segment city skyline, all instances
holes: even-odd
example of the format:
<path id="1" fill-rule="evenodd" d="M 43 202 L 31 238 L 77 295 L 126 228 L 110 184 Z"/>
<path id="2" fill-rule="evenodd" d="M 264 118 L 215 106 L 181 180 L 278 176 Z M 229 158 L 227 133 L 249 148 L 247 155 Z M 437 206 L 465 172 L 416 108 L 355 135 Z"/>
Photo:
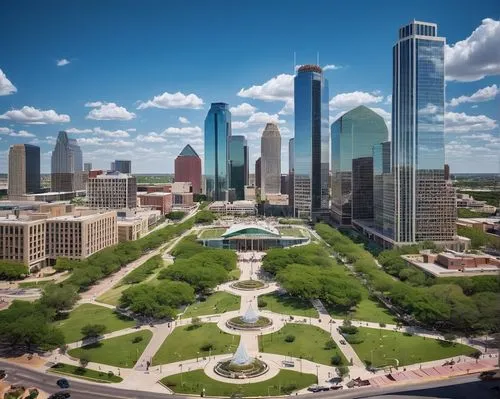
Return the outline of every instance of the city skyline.
<path id="1" fill-rule="evenodd" d="M 494 1 L 483 4 L 482 10 L 437 10 L 430 1 L 415 6 L 399 4 L 386 15 L 378 15 L 380 28 L 373 31 L 365 26 L 370 20 L 348 5 L 342 10 L 346 18 L 335 18 L 336 7 L 322 1 L 323 15 L 317 15 L 318 23 L 308 28 L 318 43 L 311 44 L 297 26 L 311 11 L 287 9 L 280 1 L 266 6 L 270 12 L 283 8 L 286 16 L 274 26 L 259 28 L 258 38 L 266 38 L 265 43 L 254 44 L 252 19 L 262 10 L 262 3 L 257 2 L 254 8 L 241 10 L 242 18 L 234 9 L 218 10 L 226 17 L 237 15 L 231 23 L 232 39 L 216 48 L 217 55 L 231 50 L 231 57 L 211 57 L 198 37 L 200 32 L 217 26 L 204 20 L 206 13 L 214 12 L 201 5 L 194 11 L 180 5 L 168 7 L 169 15 L 182 14 L 186 19 L 182 26 L 174 21 L 158 30 L 154 25 L 157 17 L 167 7 L 152 1 L 152 8 L 124 4 L 124 14 L 112 16 L 112 7 L 104 5 L 94 17 L 106 20 L 111 30 L 128 21 L 128 15 L 140 14 L 152 23 L 143 35 L 131 27 L 126 36 L 136 45 L 130 50 L 97 25 L 92 32 L 77 33 L 73 26 L 67 37 L 57 34 L 69 28 L 66 17 L 79 10 L 78 5 L 52 2 L 60 6 L 31 13 L 45 21 L 37 37 L 49 45 L 49 50 L 34 48 L 30 54 L 30 62 L 25 62 L 22 46 L 33 32 L 31 17 L 17 18 L 23 10 L 23 2 L 9 4 L 0 18 L 2 33 L 0 43 L 9 50 L 0 68 L 0 173 L 7 173 L 9 145 L 30 143 L 41 147 L 41 173 L 50 173 L 50 156 L 59 130 L 66 130 L 72 139 L 77 139 L 83 152 L 83 162 L 92 162 L 95 168 L 107 168 L 112 159 L 131 159 L 136 173 L 173 173 L 174 159 L 186 144 L 191 144 L 203 160 L 203 120 L 211 102 L 227 102 L 231 111 L 233 134 L 247 136 L 251 170 L 260 151 L 260 136 L 267 122 L 278 122 L 282 137 L 282 170 L 288 170 L 287 142 L 293 135 L 293 59 L 296 52 L 296 64 L 316 63 L 318 51 L 321 65 L 330 84 L 329 107 L 330 124 L 344 112 L 363 104 L 373 109 L 389 123 L 391 106 L 391 48 L 397 38 L 394 32 L 414 19 L 438 23 L 438 35 L 447 39 L 445 67 L 447 75 L 445 124 L 446 162 L 450 164 L 452 172 L 497 172 L 500 143 L 498 124 L 498 102 L 500 61 L 494 49 L 499 45 L 500 22 L 489 18 L 496 16 Z M 149 43 L 149 38 L 160 34 L 166 39 Z M 470 52 L 473 41 L 481 44 L 479 50 Z M 170 38 L 176 29 L 182 33 L 177 40 Z M 348 24 L 349 17 L 359 19 L 359 24 Z M 133 55 L 133 62 L 121 62 Z M 471 54 L 464 62 L 463 54 Z"/>

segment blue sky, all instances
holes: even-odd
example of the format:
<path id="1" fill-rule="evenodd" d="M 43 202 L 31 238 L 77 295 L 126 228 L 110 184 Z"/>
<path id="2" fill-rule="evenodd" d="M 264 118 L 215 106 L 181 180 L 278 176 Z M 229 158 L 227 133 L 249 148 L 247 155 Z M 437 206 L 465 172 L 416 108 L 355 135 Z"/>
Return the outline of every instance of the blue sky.
<path id="1" fill-rule="evenodd" d="M 446 65 L 447 77 L 446 158 L 454 172 L 500 172 L 500 139 L 498 123 L 500 111 L 500 7 L 497 0 L 482 0 L 473 7 L 460 6 L 456 1 L 383 2 L 318 0 L 313 3 L 298 1 L 101 1 L 39 1 L 8 0 L 1 3 L 0 24 L 0 173 L 6 173 L 8 148 L 13 143 L 34 143 L 42 148 L 42 172 L 50 172 L 50 153 L 59 130 L 66 130 L 79 141 L 86 161 L 92 162 L 94 167 L 107 167 L 112 159 L 132 159 L 134 173 L 173 173 L 173 160 L 187 142 L 203 155 L 203 121 L 211 102 L 228 102 L 233 109 L 233 134 L 245 134 L 249 140 L 252 165 L 260 153 L 260 133 L 268 120 L 279 121 L 282 134 L 282 168 L 288 171 L 287 142 L 293 135 L 292 79 L 295 51 L 297 64 L 316 63 L 317 52 L 330 84 L 330 120 L 360 103 L 372 107 L 390 123 L 390 105 L 392 62 L 391 50 L 399 27 L 414 19 L 438 23 L 438 34 L 447 38 Z"/>

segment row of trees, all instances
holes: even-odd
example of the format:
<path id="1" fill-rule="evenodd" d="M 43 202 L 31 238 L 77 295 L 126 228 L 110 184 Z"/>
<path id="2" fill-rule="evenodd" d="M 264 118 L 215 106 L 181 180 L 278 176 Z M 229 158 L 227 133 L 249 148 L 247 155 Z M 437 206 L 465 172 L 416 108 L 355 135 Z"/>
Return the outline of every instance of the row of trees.
<path id="1" fill-rule="evenodd" d="M 14 280 L 22 278 L 29 274 L 29 269 L 24 263 L 16 262 L 9 260 L 0 260 L 0 280 Z"/>
<path id="2" fill-rule="evenodd" d="M 161 255 L 156 255 L 149 259 L 144 263 L 125 276 L 122 280 L 123 283 L 128 284 L 136 284 L 141 282 L 145 280 L 149 276 L 155 272 L 159 267 L 163 265 L 163 260 Z"/>
<path id="3" fill-rule="evenodd" d="M 500 237 L 492 234 L 489 234 L 481 230 L 475 228 L 462 226 L 458 226 L 457 230 L 457 234 L 469 238 L 471 241 L 471 247 L 474 249 L 478 249 L 484 247 L 494 248 L 495 249 L 500 250 Z"/>
<path id="4" fill-rule="evenodd" d="M 486 279 L 475 280 L 471 283 L 462 283 L 468 285 L 467 295 L 459 284 L 449 279 L 430 286 L 413 286 L 405 282 L 393 279 L 382 269 L 377 266 L 371 254 L 364 250 L 362 246 L 354 244 L 339 231 L 324 224 L 318 224 L 315 231 L 338 253 L 348 258 L 353 264 L 356 271 L 366 279 L 373 290 L 386 297 L 394 304 L 416 319 L 432 328 L 437 328 L 447 331 L 459 331 L 468 334 L 500 331 L 500 299 L 495 282 L 486 275 Z M 382 254 L 380 259 L 384 262 L 387 256 Z M 491 288 L 495 291 L 485 291 Z"/>
<path id="5" fill-rule="evenodd" d="M 179 307 L 193 302 L 195 298 L 195 293 L 204 295 L 209 293 L 214 287 L 230 279 L 229 272 L 236 267 L 237 257 L 234 251 L 219 249 L 207 249 L 197 242 L 194 236 L 183 238 L 171 253 L 176 257 L 174 264 L 165 269 L 161 270 L 158 276 L 160 283 L 144 283 L 136 285 L 124 291 L 120 300 L 120 306 L 128 309 L 138 315 L 157 318 L 173 318 L 178 312 Z"/>
<path id="6" fill-rule="evenodd" d="M 315 244 L 285 249 L 276 248 L 269 250 L 263 260 L 263 269 L 270 274 L 275 275 L 277 280 L 281 285 L 291 295 L 305 300 L 320 299 L 327 305 L 348 309 L 357 304 L 361 299 L 362 286 L 357 279 L 347 273 L 344 268 L 338 266 L 325 249 Z"/>

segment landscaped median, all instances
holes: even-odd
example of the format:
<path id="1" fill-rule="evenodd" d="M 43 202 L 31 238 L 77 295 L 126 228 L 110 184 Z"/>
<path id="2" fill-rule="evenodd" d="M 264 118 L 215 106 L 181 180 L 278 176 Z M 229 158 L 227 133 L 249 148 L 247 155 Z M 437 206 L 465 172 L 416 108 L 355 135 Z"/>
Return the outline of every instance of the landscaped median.
<path id="1" fill-rule="evenodd" d="M 69 355 L 78 358 L 84 357 L 90 362 L 104 364 L 124 368 L 132 368 L 139 358 L 147 346 L 153 334 L 148 330 L 144 330 L 116 337 L 99 341 L 95 343 L 78 348 L 73 349 L 68 352 Z"/>
<path id="2" fill-rule="evenodd" d="M 252 383 L 238 384 L 233 384 L 217 381 L 207 376 L 202 369 L 173 375 L 161 379 L 161 383 L 176 393 L 199 395 L 204 391 L 205 396 L 210 396 L 231 397 L 234 395 L 240 395 L 246 397 L 288 395 L 294 391 L 302 389 L 317 382 L 317 379 L 315 375 L 296 372 L 288 370 L 282 370 L 274 377 L 268 380 L 256 383 Z"/>
<path id="3" fill-rule="evenodd" d="M 112 373 L 100 371 L 93 370 L 71 365 L 63 363 L 58 363 L 51 367 L 48 371 L 52 373 L 67 375 L 87 380 L 94 382 L 105 383 L 118 383 L 124 380 L 121 377 L 117 376 Z"/>
<path id="4" fill-rule="evenodd" d="M 203 300 L 189 305 L 182 315 L 182 318 L 188 318 L 197 316 L 201 316 L 224 313 L 230 311 L 238 310 L 240 307 L 240 297 L 224 292 L 217 292 L 210 295 Z"/>

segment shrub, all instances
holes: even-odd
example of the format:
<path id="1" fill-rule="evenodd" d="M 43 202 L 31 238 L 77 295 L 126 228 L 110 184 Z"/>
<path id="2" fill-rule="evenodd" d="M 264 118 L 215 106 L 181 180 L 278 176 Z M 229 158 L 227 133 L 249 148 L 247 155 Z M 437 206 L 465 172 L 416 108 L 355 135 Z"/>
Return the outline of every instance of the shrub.
<path id="1" fill-rule="evenodd" d="M 295 336 L 290 334 L 291 335 L 287 335 L 285 338 L 285 342 L 291 343 L 295 341 Z"/>
<path id="2" fill-rule="evenodd" d="M 331 364 L 335 366 L 338 366 L 342 364 L 342 357 L 337 354 L 331 357 Z"/>
<path id="3" fill-rule="evenodd" d="M 325 344 L 325 349 L 328 350 L 334 349 L 336 348 L 336 344 L 334 340 L 332 339 L 328 340 Z"/>
<path id="4" fill-rule="evenodd" d="M 192 318 L 192 323 L 193 327 L 197 328 L 201 327 L 202 323 L 201 318 L 196 316 Z"/>
<path id="5" fill-rule="evenodd" d="M 340 329 L 341 333 L 348 334 L 354 334 L 358 333 L 358 328 L 354 326 L 348 325 L 350 326 L 341 326 Z"/>
<path id="6" fill-rule="evenodd" d="M 267 302 L 262 298 L 259 297 L 258 300 L 258 307 L 260 307 L 258 308 L 265 307 L 267 306 Z"/>
<path id="7" fill-rule="evenodd" d="M 343 378 L 345 376 L 349 373 L 349 371 L 348 367 L 344 366 L 340 366 L 336 368 L 336 371 L 339 377 Z"/>
<path id="8" fill-rule="evenodd" d="M 447 333 L 443 335 L 443 336 L 446 341 L 450 341 L 450 342 L 455 340 L 456 338 L 457 337 L 453 334 L 451 333 Z"/>
<path id="9" fill-rule="evenodd" d="M 214 349 L 214 344 L 210 342 L 203 344 L 200 348 L 201 351 L 207 352 Z"/>
<path id="10" fill-rule="evenodd" d="M 106 326 L 105 326 L 101 324 L 88 324 L 84 326 L 83 326 L 81 330 L 82 335 L 86 338 L 94 338 L 99 336 L 104 333 L 105 329 L 106 331 Z"/>
<path id="11" fill-rule="evenodd" d="M 410 337 L 413 336 L 413 333 L 405 331 L 404 333 L 403 331 L 403 335 L 406 336 Z"/>
<path id="12" fill-rule="evenodd" d="M 142 341 L 143 341 L 143 337 L 141 336 L 137 336 L 133 338 L 132 343 L 138 343 Z"/>
<path id="13" fill-rule="evenodd" d="M 359 344 L 363 342 L 364 341 L 361 337 L 356 334 L 352 335 L 347 335 L 346 337 L 346 341 L 350 344 Z"/>
<path id="14" fill-rule="evenodd" d="M 108 375 L 109 378 L 112 378 L 114 375 L 113 371 L 108 371 L 107 375 Z"/>

